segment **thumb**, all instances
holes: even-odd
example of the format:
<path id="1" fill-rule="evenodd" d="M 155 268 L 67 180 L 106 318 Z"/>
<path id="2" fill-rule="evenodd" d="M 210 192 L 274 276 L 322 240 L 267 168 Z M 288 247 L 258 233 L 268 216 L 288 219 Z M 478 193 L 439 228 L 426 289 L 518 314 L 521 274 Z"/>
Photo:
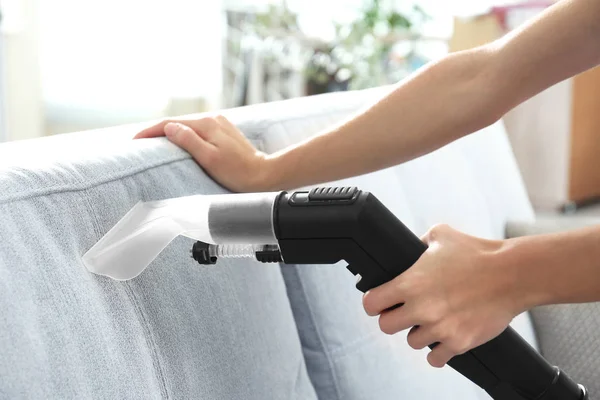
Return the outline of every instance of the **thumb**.
<path id="1" fill-rule="evenodd" d="M 200 137 L 194 130 L 187 126 L 180 123 L 169 123 L 165 125 L 164 130 L 166 137 L 172 142 L 188 152 L 202 165 L 204 160 L 208 159 L 215 149 L 215 147 Z"/>

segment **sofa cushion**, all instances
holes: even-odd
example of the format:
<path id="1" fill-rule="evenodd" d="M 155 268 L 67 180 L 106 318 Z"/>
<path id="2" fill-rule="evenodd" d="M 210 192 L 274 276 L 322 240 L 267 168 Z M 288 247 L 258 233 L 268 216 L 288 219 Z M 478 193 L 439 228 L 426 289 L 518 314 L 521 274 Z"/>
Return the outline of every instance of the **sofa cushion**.
<path id="1" fill-rule="evenodd" d="M 136 279 L 124 283 L 88 273 L 80 257 L 137 202 L 203 193 L 223 193 L 223 189 L 210 180 L 187 154 L 164 139 L 130 141 L 136 130 L 124 128 L 8 144 L 0 146 L 0 305 L 0 398 L 106 398 L 313 399 L 317 397 L 308 376 L 298 336 L 280 270 L 277 266 L 261 267 L 240 261 L 224 261 L 216 267 L 201 267 L 188 257 L 192 241 L 179 237 Z"/>
<path id="2" fill-rule="evenodd" d="M 429 366 L 426 361 L 427 350 L 415 351 L 406 344 L 406 332 L 391 336 L 380 333 L 376 319 L 367 317 L 362 308 L 361 293 L 354 288 L 355 279 L 341 264 L 333 266 L 281 266 L 298 327 L 310 376 L 320 398 L 333 399 L 454 399 L 466 400 L 490 398 L 483 391 L 448 367 L 438 370 Z M 508 218 L 533 219 L 533 213 L 502 125 L 498 124 L 426 156 L 402 165 L 371 174 L 331 183 L 335 185 L 354 185 L 372 192 L 412 230 L 420 235 L 435 223 L 447 223 L 465 232 L 488 238 L 501 238 Z M 302 112 L 304 118 L 280 119 L 275 116 L 271 124 L 262 127 L 263 133 L 259 138 L 264 150 L 272 152 L 299 141 L 348 117 L 381 95 L 382 90 L 321 96 L 303 104 Z M 513 326 L 531 343 L 536 346 L 534 334 L 528 314 L 524 314 L 513 320 Z M 350 109 L 344 106 L 354 104 Z"/>

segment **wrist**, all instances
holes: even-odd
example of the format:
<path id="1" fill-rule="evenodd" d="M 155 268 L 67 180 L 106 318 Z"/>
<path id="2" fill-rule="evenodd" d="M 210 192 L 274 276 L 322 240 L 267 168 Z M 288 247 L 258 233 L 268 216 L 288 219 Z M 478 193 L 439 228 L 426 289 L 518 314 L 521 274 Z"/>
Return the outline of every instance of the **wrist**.
<path id="1" fill-rule="evenodd" d="M 283 190 L 287 188 L 287 167 L 283 155 L 279 154 L 272 155 L 262 154 L 261 162 L 257 176 L 257 180 L 255 184 L 256 189 L 261 192 Z"/>
<path id="2" fill-rule="evenodd" d="M 263 165 L 263 171 L 261 179 L 263 191 L 269 191 L 288 190 L 297 188 L 307 184 L 317 183 L 314 179 L 310 179 L 310 172 L 307 168 L 303 168 L 307 163 L 304 159 L 307 150 L 302 146 L 293 146 L 269 155 L 265 155 Z"/>
<path id="3" fill-rule="evenodd" d="M 526 237 L 512 239 L 504 240 L 500 249 L 496 255 L 496 260 L 506 274 L 506 278 L 509 286 L 509 295 L 511 304 L 516 315 L 540 305 L 549 304 L 548 294 L 544 289 L 543 281 L 540 277 L 539 266 L 546 262 L 540 258 L 542 254 L 538 250 L 536 245 Z"/>

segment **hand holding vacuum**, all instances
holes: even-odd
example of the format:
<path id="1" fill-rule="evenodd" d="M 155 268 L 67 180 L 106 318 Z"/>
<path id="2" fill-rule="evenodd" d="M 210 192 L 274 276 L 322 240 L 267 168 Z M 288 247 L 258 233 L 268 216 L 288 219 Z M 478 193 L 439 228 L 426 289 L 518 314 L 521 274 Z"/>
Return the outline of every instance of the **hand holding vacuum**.
<path id="1" fill-rule="evenodd" d="M 499 335 L 509 324 L 514 317 L 531 308 L 532 289 L 522 277 L 521 263 L 506 263 L 507 253 L 512 246 L 510 241 L 483 239 L 465 234 L 445 225 L 436 225 L 420 239 L 429 247 L 411 268 L 392 280 L 367 292 L 363 299 L 365 311 L 372 316 L 379 316 L 379 324 L 382 331 L 390 335 L 410 328 L 407 341 L 412 348 L 420 350 L 433 343 L 442 342 L 427 355 L 431 366 L 442 367 L 453 357 L 476 347 Z M 397 303 L 404 303 L 403 307 L 390 310 Z"/>
<path id="2" fill-rule="evenodd" d="M 281 193 L 275 198 L 271 208 L 273 241 L 263 246 L 213 245 L 198 241 L 193 247 L 193 257 L 202 264 L 213 264 L 222 256 L 255 256 L 261 262 L 283 262 L 289 264 L 332 264 L 342 260 L 348 262 L 348 271 L 360 277 L 356 286 L 362 293 L 382 285 L 408 270 L 428 248 L 370 193 L 353 188 L 317 188 L 309 192 Z M 489 393 L 492 398 L 503 400 L 582 400 L 588 397 L 585 389 L 571 380 L 565 373 L 552 366 L 509 326 L 494 339 L 449 361 L 449 365 Z M 266 204 L 250 213 L 248 208 L 216 207 L 209 211 L 209 223 L 214 238 L 221 243 L 238 243 L 251 236 L 269 236 L 269 227 L 259 222 L 260 216 L 271 206 Z M 434 349 L 437 343 L 429 343 Z"/>

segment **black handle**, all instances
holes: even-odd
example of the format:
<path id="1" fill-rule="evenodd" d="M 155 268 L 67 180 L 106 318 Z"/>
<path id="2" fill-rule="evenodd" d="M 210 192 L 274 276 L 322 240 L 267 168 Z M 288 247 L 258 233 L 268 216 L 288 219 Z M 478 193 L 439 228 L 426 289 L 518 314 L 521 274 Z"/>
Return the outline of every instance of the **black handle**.
<path id="1" fill-rule="evenodd" d="M 365 292 L 386 282 L 401 274 L 413 265 L 426 250 L 426 245 L 412 232 L 372 194 L 353 188 L 320 188 L 309 192 L 283 193 L 278 199 L 275 210 L 275 229 L 284 262 L 290 264 L 329 264 L 344 260 L 349 263 L 348 268 L 352 273 L 361 277 L 357 285 L 358 290 Z M 512 328 L 508 327 L 504 332 L 494 339 L 464 354 L 455 357 L 449 362 L 450 366 L 488 392 L 493 399 L 504 400 L 580 400 L 585 398 L 587 392 L 557 368 L 551 365 Z"/>

